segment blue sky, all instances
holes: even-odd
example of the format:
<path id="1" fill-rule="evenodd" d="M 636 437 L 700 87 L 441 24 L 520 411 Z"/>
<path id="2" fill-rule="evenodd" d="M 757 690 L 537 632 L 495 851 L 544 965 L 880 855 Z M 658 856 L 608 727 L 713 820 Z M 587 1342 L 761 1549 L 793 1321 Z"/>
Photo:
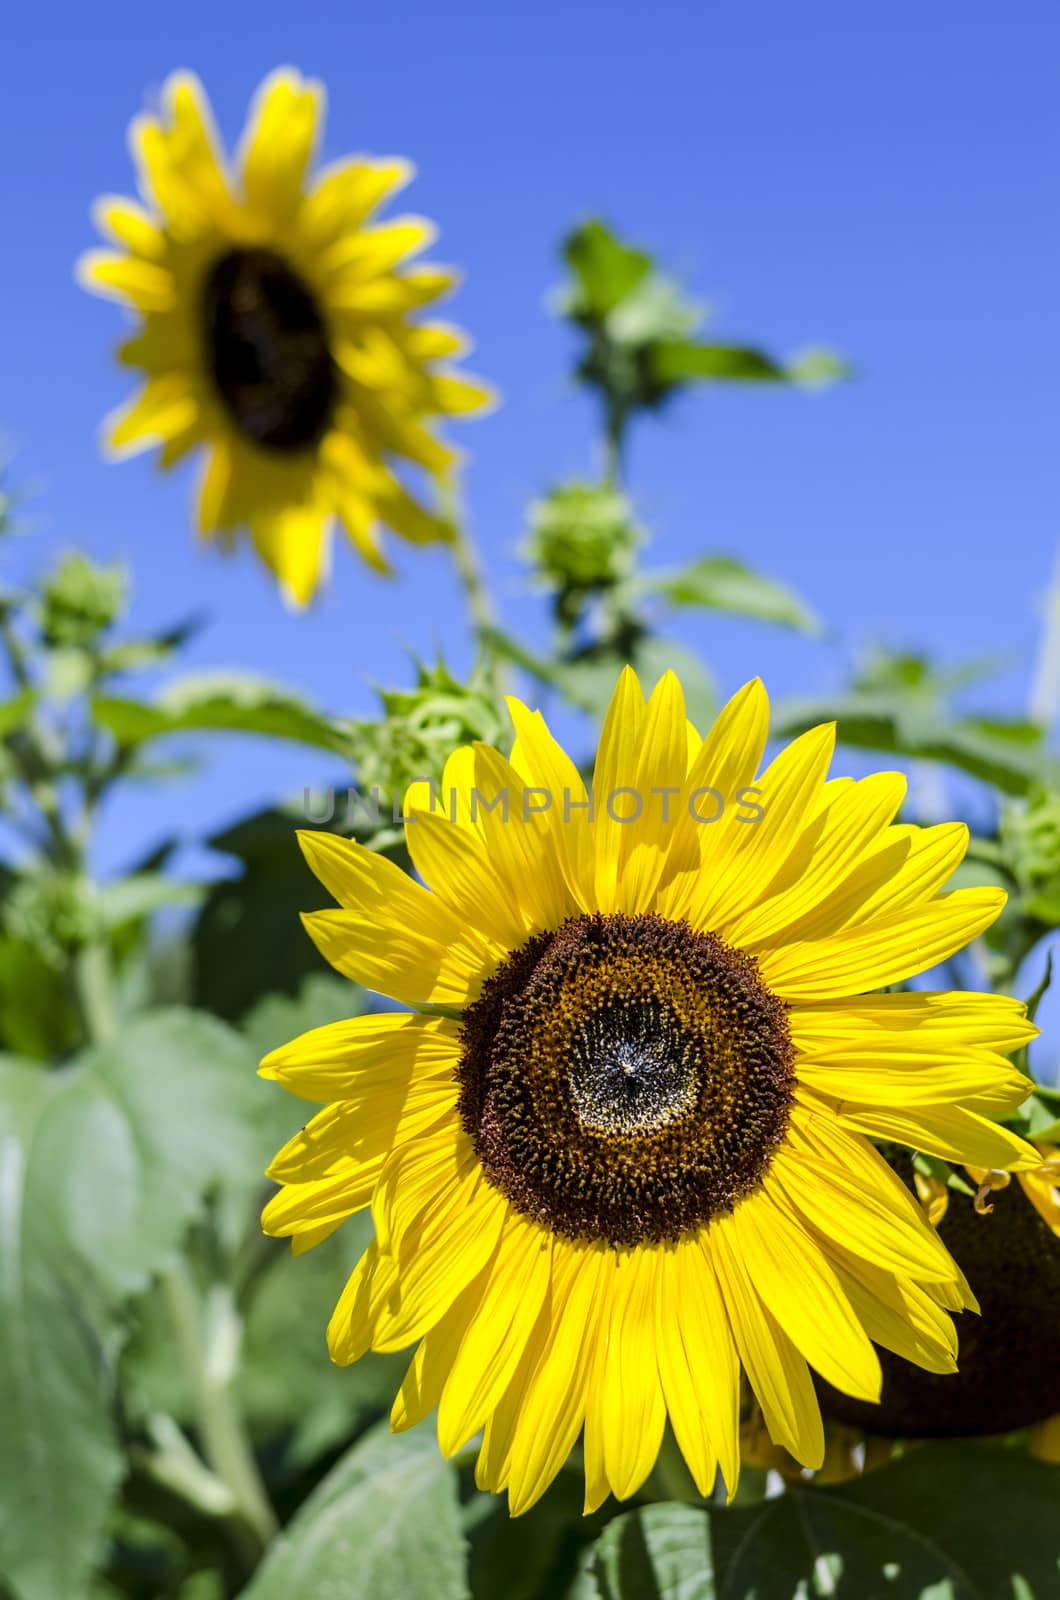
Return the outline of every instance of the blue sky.
<path id="1" fill-rule="evenodd" d="M 634 438 L 629 483 L 660 563 L 726 550 L 795 585 L 841 634 L 829 646 L 704 616 L 684 626 L 729 689 L 757 670 L 780 692 L 825 690 L 841 681 L 852 652 L 874 640 L 931 646 L 944 661 L 999 648 L 1012 665 L 993 693 L 1013 710 L 1025 703 L 1041 595 L 1060 530 L 1057 163 L 1060 12 L 1046 0 L 1006 9 L 977 3 L 788 6 L 400 4 L 123 4 L 18 7 L 7 22 L 2 194 L 0 426 L 15 447 L 18 479 L 35 487 L 37 532 L 3 551 L 17 579 L 64 543 L 134 566 L 134 624 L 144 629 L 205 608 L 211 619 L 187 665 L 262 671 L 344 712 L 369 709 L 367 681 L 404 682 L 408 648 L 467 662 L 464 623 L 443 554 L 395 550 L 400 580 L 387 585 L 338 548 L 332 587 L 307 618 L 289 615 L 249 556 L 227 562 L 191 541 L 189 472 L 161 479 L 148 459 L 107 466 L 97 451 L 98 420 L 129 391 L 111 356 L 122 315 L 74 286 L 72 262 L 93 241 L 88 207 L 97 193 L 132 189 L 125 125 L 173 67 L 192 66 L 204 79 L 226 138 L 235 141 L 254 86 L 280 62 L 324 77 L 331 97 L 324 157 L 355 151 L 411 155 L 420 175 L 401 203 L 439 221 L 438 258 L 460 264 L 468 278 L 450 313 L 475 335 L 474 368 L 499 386 L 505 402 L 491 418 L 459 429 L 472 456 L 465 489 L 509 625 L 543 640 L 542 607 L 522 590 L 513 556 L 528 501 L 546 485 L 594 464 L 594 415 L 568 379 L 571 339 L 545 309 L 561 233 L 594 212 L 649 246 L 714 308 L 717 337 L 750 338 L 784 354 L 823 340 L 857 363 L 858 380 L 823 395 L 718 388 L 692 394 Z M 198 834 L 328 770 L 301 750 L 216 743 L 205 771 L 165 790 L 126 794 L 104 820 L 98 859 L 108 870 L 171 831 Z"/>

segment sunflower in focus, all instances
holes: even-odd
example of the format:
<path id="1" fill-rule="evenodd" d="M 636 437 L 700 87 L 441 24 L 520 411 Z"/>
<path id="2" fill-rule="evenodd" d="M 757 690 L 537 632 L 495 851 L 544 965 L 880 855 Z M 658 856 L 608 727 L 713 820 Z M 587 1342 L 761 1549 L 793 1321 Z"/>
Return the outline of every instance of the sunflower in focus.
<path id="1" fill-rule="evenodd" d="M 450 290 L 456 280 L 448 268 L 402 265 L 433 239 L 432 225 L 414 216 L 372 223 L 378 206 L 413 175 L 407 161 L 351 158 L 311 177 L 324 105 L 323 86 L 286 68 L 268 77 L 256 96 L 234 176 L 225 166 L 201 84 L 189 73 L 173 74 L 164 87 L 160 114 L 135 118 L 129 135 L 144 202 L 106 197 L 94 209 L 98 227 L 119 249 L 89 252 L 78 265 L 85 287 L 131 305 L 140 326 L 118 349 L 121 362 L 142 372 L 144 385 L 129 406 L 107 421 L 107 443 L 122 454 L 158 445 L 164 468 L 201 446 L 206 456 L 198 502 L 198 531 L 228 544 L 245 529 L 291 603 L 305 605 L 325 572 L 336 519 L 369 564 L 384 571 L 380 523 L 416 544 L 448 537 L 449 524 L 407 486 L 412 473 L 437 489 L 454 469 L 456 455 L 432 432 L 432 419 L 481 410 L 491 398 L 485 386 L 438 365 L 465 350 L 464 336 L 447 324 L 415 321 L 415 313 Z"/>
<path id="2" fill-rule="evenodd" d="M 963 824 L 919 828 L 894 823 L 906 786 L 899 773 L 828 780 L 835 728 L 822 725 L 796 739 L 759 772 L 768 730 L 768 700 L 758 680 L 738 692 L 703 739 L 687 722 L 681 684 L 669 672 L 647 700 L 628 668 L 614 691 L 588 787 L 539 714 L 511 699 L 515 738 L 510 760 L 484 744 L 454 751 L 439 790 L 415 783 L 405 799 L 406 839 L 421 885 L 384 858 L 329 833 L 300 835 L 311 868 L 339 905 L 304 918 L 312 939 L 337 970 L 414 1010 L 365 1016 L 312 1031 L 265 1058 L 261 1073 L 323 1108 L 276 1157 L 264 1228 L 306 1250 L 369 1205 L 376 1235 L 343 1289 L 327 1333 L 334 1361 L 417 1346 L 391 1413 L 395 1430 L 410 1427 L 436 1408 L 440 1448 L 450 1457 L 483 1430 L 476 1480 L 522 1513 L 540 1497 L 582 1435 L 587 1509 L 634 1494 L 654 1465 L 668 1418 L 700 1493 L 710 1494 L 719 1466 L 730 1495 L 738 1482 L 741 1369 L 774 1441 L 807 1467 L 820 1466 L 825 1444 L 810 1368 L 847 1393 L 876 1401 L 882 1380 L 876 1344 L 936 1373 L 957 1369 L 953 1311 L 975 1304 L 965 1279 L 918 1204 L 870 1141 L 881 1139 L 1005 1171 L 1035 1168 L 1037 1152 L 993 1118 L 1024 1100 L 1029 1083 L 1004 1057 L 1036 1033 L 1018 1001 L 974 992 L 872 992 L 935 966 L 990 925 L 1005 899 L 994 887 L 941 892 L 967 848 Z"/>

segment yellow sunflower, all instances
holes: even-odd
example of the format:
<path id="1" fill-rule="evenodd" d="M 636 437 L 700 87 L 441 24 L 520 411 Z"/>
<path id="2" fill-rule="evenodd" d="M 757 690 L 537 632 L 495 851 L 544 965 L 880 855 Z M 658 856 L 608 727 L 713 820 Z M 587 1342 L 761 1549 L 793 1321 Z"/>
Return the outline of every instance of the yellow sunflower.
<path id="1" fill-rule="evenodd" d="M 654 1465 L 667 1417 L 700 1492 L 709 1494 L 719 1466 L 731 1494 L 738 1475 L 740 1373 L 745 1370 L 773 1439 L 806 1466 L 820 1465 L 825 1444 L 809 1366 L 846 1392 L 877 1400 L 881 1382 L 874 1342 L 934 1371 L 955 1371 L 953 1311 L 974 1303 L 964 1278 L 912 1196 L 869 1142 L 876 1135 L 949 1158 L 1016 1170 L 1037 1165 L 1037 1153 L 992 1117 L 1024 1099 L 1028 1081 L 1003 1058 L 1036 1032 L 1015 1000 L 976 993 L 869 993 L 934 966 L 993 922 L 1005 897 L 994 887 L 939 893 L 967 846 L 962 824 L 920 828 L 893 823 L 906 786 L 900 773 L 828 781 L 835 729 L 820 726 L 783 749 L 759 775 L 768 722 L 767 696 L 757 680 L 736 694 L 703 740 L 687 722 L 681 684 L 667 673 L 647 701 L 627 668 L 610 704 L 589 789 L 538 713 L 510 700 L 516 738 L 510 760 L 484 744 L 453 753 L 439 791 L 415 784 L 405 800 L 407 842 L 423 887 L 386 860 L 331 834 L 301 835 L 310 866 L 341 906 L 306 916 L 308 933 L 337 970 L 418 1011 L 367 1016 L 314 1031 L 266 1057 L 262 1074 L 323 1107 L 269 1168 L 282 1187 L 264 1212 L 264 1228 L 306 1250 L 369 1204 L 376 1236 L 345 1286 L 327 1332 L 334 1361 L 418 1345 L 393 1408 L 392 1426 L 406 1429 L 437 1407 L 440 1448 L 450 1457 L 484 1429 L 477 1480 L 522 1513 L 543 1493 L 582 1433 L 588 1509 L 634 1493 Z"/>
<path id="2" fill-rule="evenodd" d="M 414 321 L 415 312 L 453 287 L 454 272 L 435 266 L 400 267 L 434 238 L 431 224 L 411 215 L 372 225 L 377 206 L 413 174 L 406 160 L 352 158 L 310 178 L 324 105 L 323 86 L 286 68 L 269 77 L 258 92 L 241 148 L 238 179 L 226 169 L 203 90 L 194 75 L 177 72 L 165 84 L 160 115 L 136 117 L 130 131 L 144 203 L 108 196 L 94 210 L 99 228 L 121 251 L 90 251 L 78 264 L 84 285 L 132 306 L 141 325 L 119 348 L 120 361 L 143 372 L 146 383 L 130 405 L 107 422 L 108 445 L 121 454 L 159 444 L 165 468 L 201 444 L 207 453 L 198 504 L 198 529 L 229 544 L 243 528 L 293 604 L 310 599 L 326 565 L 336 518 L 369 563 L 384 571 L 379 523 L 416 543 L 448 537 L 447 521 L 420 502 L 394 470 L 397 462 L 440 484 L 457 458 L 430 430 L 431 418 L 480 410 L 491 398 L 485 386 L 437 365 L 465 349 L 464 336 L 446 324 Z"/>

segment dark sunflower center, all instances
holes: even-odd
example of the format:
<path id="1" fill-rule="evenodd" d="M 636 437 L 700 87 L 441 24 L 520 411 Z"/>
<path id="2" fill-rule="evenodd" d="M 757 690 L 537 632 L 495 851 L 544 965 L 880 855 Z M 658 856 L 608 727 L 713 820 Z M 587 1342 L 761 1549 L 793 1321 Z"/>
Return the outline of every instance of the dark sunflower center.
<path id="1" fill-rule="evenodd" d="M 652 915 L 597 915 L 572 918 L 556 932 L 532 938 L 498 969 L 464 1018 L 460 1079 L 460 1114 L 488 1178 L 524 1213 L 566 1237 L 625 1246 L 676 1239 L 704 1224 L 757 1187 L 785 1130 L 793 1087 L 792 1048 L 784 1007 L 762 984 L 754 962 L 714 937 Z"/>
<path id="2" fill-rule="evenodd" d="M 235 423 L 254 443 L 265 450 L 288 453 L 310 448 L 320 440 L 330 423 L 337 392 L 336 373 L 320 309 L 312 292 L 281 256 L 263 247 L 232 250 L 216 261 L 207 275 L 203 293 L 202 312 L 208 363 L 216 388 Z"/>

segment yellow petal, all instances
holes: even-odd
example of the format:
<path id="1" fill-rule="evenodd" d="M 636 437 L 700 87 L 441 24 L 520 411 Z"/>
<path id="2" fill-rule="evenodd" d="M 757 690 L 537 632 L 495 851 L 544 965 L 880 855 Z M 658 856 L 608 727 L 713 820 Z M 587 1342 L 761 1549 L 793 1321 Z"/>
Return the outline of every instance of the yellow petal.
<path id="1" fill-rule="evenodd" d="M 141 206 L 123 197 L 105 196 L 96 201 L 92 209 L 93 220 L 98 229 L 135 256 L 151 261 L 161 260 L 165 253 L 166 243 L 164 235 L 150 214 Z"/>
<path id="2" fill-rule="evenodd" d="M 259 1068 L 260 1076 L 279 1082 L 287 1090 L 308 1100 L 327 1102 L 357 1094 L 383 1093 L 390 1084 L 405 1084 L 420 1076 L 452 1075 L 460 1057 L 459 1026 L 447 1019 L 425 1017 L 394 1012 L 356 1017 L 313 1029 L 266 1055 Z"/>
<path id="3" fill-rule="evenodd" d="M 411 162 L 400 158 L 373 160 L 356 157 L 337 164 L 322 173 L 314 190 L 304 200 L 299 219 L 300 230 L 318 250 L 331 242 L 342 232 L 358 228 L 386 198 L 408 183 L 415 173 Z"/>
<path id="4" fill-rule="evenodd" d="M 818 942 L 799 942 L 760 953 L 759 962 L 766 986 L 785 1000 L 794 1001 L 853 995 L 904 980 L 932 968 L 979 935 L 996 920 L 1007 899 L 1004 890 L 993 888 L 970 888 L 941 895 L 926 904 L 878 918 L 864 927 Z"/>
<path id="5" fill-rule="evenodd" d="M 450 1077 L 424 1077 L 412 1082 L 393 1085 L 384 1092 L 363 1090 L 357 1097 L 334 1103 L 319 1113 L 283 1146 L 267 1168 L 267 1175 L 275 1181 L 302 1184 L 323 1177 L 334 1170 L 368 1162 L 390 1153 L 396 1145 L 426 1133 L 446 1117 L 456 1120 L 458 1087 Z"/>
<path id="6" fill-rule="evenodd" d="M 823 1251 L 776 1194 L 774 1188 L 768 1185 L 736 1206 L 732 1214 L 733 1231 L 746 1271 L 772 1316 L 811 1365 L 840 1391 L 873 1402 L 879 1401 L 882 1379 L 878 1358 Z"/>
<path id="7" fill-rule="evenodd" d="M 441 1004 L 462 1007 L 470 1003 L 505 953 L 473 929 L 461 924 L 439 899 L 418 885 L 394 863 L 354 843 L 329 834 L 301 832 L 299 838 L 310 865 L 322 882 L 348 909 L 304 915 L 304 925 L 327 960 L 344 974 L 408 1004 Z"/>
<path id="8" fill-rule="evenodd" d="M 632 668 L 627 665 L 621 673 L 606 714 L 597 752 L 592 782 L 596 907 L 605 914 L 615 909 L 626 823 L 620 820 L 627 812 L 629 797 L 616 792 L 628 786 L 638 757 L 645 707 L 641 686 Z"/>
<path id="9" fill-rule="evenodd" d="M 615 1496 L 625 1500 L 637 1491 L 654 1465 L 662 1441 L 666 1412 L 656 1361 L 655 1331 L 657 1251 L 650 1249 L 613 1252 L 607 1321 L 601 1323 L 600 1407 L 594 1419 L 586 1418 L 587 1438 L 591 1420 L 602 1429 L 603 1457 L 608 1481 Z"/>
<path id="10" fill-rule="evenodd" d="M 333 279 L 341 281 L 344 288 L 350 279 L 360 280 L 376 277 L 389 271 L 405 258 L 428 247 L 437 236 L 437 229 L 433 223 L 423 217 L 405 216 L 369 229 L 359 229 L 345 232 L 325 251 L 322 261 L 323 270 Z"/>
<path id="11" fill-rule="evenodd" d="M 77 264 L 78 281 L 87 289 L 130 304 L 143 313 L 164 313 L 172 310 L 176 302 L 175 284 L 171 273 L 163 265 L 136 257 L 103 251 L 90 251 L 81 256 Z"/>
<path id="12" fill-rule="evenodd" d="M 762 1302 L 744 1264 L 730 1217 L 722 1217 L 712 1222 L 706 1239 L 718 1276 L 733 1333 L 748 1379 L 762 1410 L 770 1436 L 804 1466 L 817 1468 L 824 1458 L 823 1425 L 806 1362 Z"/>
<path id="13" fill-rule="evenodd" d="M 719 1463 L 730 1499 L 735 1492 L 739 1473 L 739 1365 L 713 1263 L 698 1237 L 691 1237 L 659 1252 L 659 1289 L 656 1306 L 656 1338 L 660 1378 L 674 1434 L 701 1496 L 711 1496 Z"/>
<path id="14" fill-rule="evenodd" d="M 540 711 L 533 711 L 510 695 L 506 700 L 516 734 L 510 761 L 525 786 L 535 792 L 529 803 L 543 805 L 551 843 L 574 907 L 586 912 L 593 908 L 593 841 L 585 783 L 572 759 L 553 737 Z"/>
<path id="15" fill-rule="evenodd" d="M 908 1112 L 888 1105 L 860 1110 L 843 1108 L 838 1119 L 843 1126 L 878 1139 L 891 1140 L 952 1162 L 1021 1172 L 1033 1170 L 1040 1162 L 1032 1145 L 1007 1128 L 961 1106 L 918 1106 Z"/>
<path id="16" fill-rule="evenodd" d="M 786 1138 L 771 1164 L 769 1179 L 825 1243 L 832 1240 L 878 1266 L 922 1282 L 956 1280 L 957 1267 L 923 1215 L 912 1196 L 868 1141 L 850 1136 L 836 1120 L 794 1108 Z"/>
<path id="17" fill-rule="evenodd" d="M 106 426 L 106 437 L 109 451 L 116 455 L 132 454 L 173 437 L 194 426 L 198 415 L 198 404 L 192 385 L 184 374 L 179 372 L 151 378 L 132 402 L 125 408 L 108 419 Z"/>
<path id="18" fill-rule="evenodd" d="M 323 86 L 314 80 L 303 80 L 298 73 L 286 67 L 271 74 L 258 90 L 248 123 L 241 154 L 244 193 L 251 209 L 277 223 L 289 222 L 300 202 L 306 173 L 314 153 L 325 98 Z"/>
<path id="19" fill-rule="evenodd" d="M 601 1304 L 601 1279 L 608 1252 L 601 1247 L 574 1245 L 559 1239 L 554 1242 L 551 1317 L 539 1353 L 531 1351 L 531 1371 L 519 1370 L 490 1427 L 510 1402 L 516 1412 L 510 1432 L 510 1459 L 504 1467 L 512 1516 L 521 1515 L 541 1497 L 568 1457 L 584 1420 L 588 1368 L 597 1341 Z"/>
<path id="20" fill-rule="evenodd" d="M 283 596 L 294 609 L 302 609 L 313 596 L 320 580 L 326 576 L 330 546 L 331 515 L 323 506 L 310 503 L 260 508 L 253 517 L 251 530 L 256 550 L 279 581 Z"/>
<path id="21" fill-rule="evenodd" d="M 493 857 L 480 834 L 449 820 L 442 810 L 419 809 L 407 796 L 403 808 L 408 849 L 417 872 L 441 899 L 460 918 L 506 949 L 515 949 L 525 942 L 528 927 L 518 904 L 496 871 Z M 439 795 L 438 804 L 444 807 L 444 800 Z"/>
<path id="22" fill-rule="evenodd" d="M 496 1255 L 489 1269 L 481 1301 L 465 1328 L 458 1352 L 454 1356 L 439 1407 L 438 1434 L 441 1451 L 447 1459 L 465 1446 L 493 1411 L 511 1381 L 525 1353 L 551 1281 L 552 1235 L 512 1212 L 507 1216 Z"/>
<path id="23" fill-rule="evenodd" d="M 140 170 L 142 189 L 154 199 L 166 218 L 167 230 L 184 239 L 201 238 L 204 229 L 232 225 L 234 211 L 211 114 L 202 86 L 195 75 L 184 71 L 171 74 L 162 89 L 162 120 L 147 115 L 134 119 L 130 129 L 130 145 Z"/>
<path id="24" fill-rule="evenodd" d="M 854 1052 L 912 1048 L 933 1049 L 943 1054 L 952 1047 L 982 1046 L 1003 1054 L 1022 1046 L 1037 1036 L 1038 1029 L 1027 1018 L 1024 1004 L 1007 996 L 959 991 L 920 991 L 796 1003 L 789 1011 L 789 1025 L 796 1048 L 807 1057 L 844 1048 Z"/>
<path id="25" fill-rule="evenodd" d="M 856 1111 L 862 1106 L 881 1106 L 898 1109 L 949 1104 L 972 1097 L 1000 1108 L 1019 1106 L 1033 1087 L 1025 1076 L 1001 1058 L 968 1050 L 944 1054 L 918 1050 L 870 1053 L 867 1049 L 861 1057 L 850 1053 L 821 1054 L 814 1061 L 800 1060 L 796 1068 L 800 1081 L 832 1099 L 843 1103 L 844 1112 Z"/>
<path id="26" fill-rule="evenodd" d="M 670 809 L 682 793 L 687 765 L 687 724 L 683 692 L 675 674 L 670 670 L 658 681 L 645 710 L 634 760 L 625 779 L 641 806 L 641 815 L 623 828 L 619 837 L 622 852 L 616 890 L 616 908 L 635 913 L 654 909 L 656 891 L 672 846 L 673 817 Z"/>
<path id="27" fill-rule="evenodd" d="M 402 1350 L 428 1331 L 442 1317 L 465 1287 L 492 1260 L 509 1206 L 505 1198 L 487 1182 L 476 1162 L 457 1179 L 442 1189 L 402 1239 L 402 1254 L 391 1257 L 400 1264 L 389 1295 L 375 1317 L 372 1333 L 372 1347 L 383 1352 Z"/>
<path id="28" fill-rule="evenodd" d="M 841 791 L 803 836 L 760 903 L 732 920 L 729 934 L 740 947 L 751 952 L 784 936 L 798 938 L 801 926 L 819 910 L 821 903 L 839 892 L 871 846 L 892 821 L 905 796 L 906 778 L 901 773 L 882 773 L 866 778 Z"/>

